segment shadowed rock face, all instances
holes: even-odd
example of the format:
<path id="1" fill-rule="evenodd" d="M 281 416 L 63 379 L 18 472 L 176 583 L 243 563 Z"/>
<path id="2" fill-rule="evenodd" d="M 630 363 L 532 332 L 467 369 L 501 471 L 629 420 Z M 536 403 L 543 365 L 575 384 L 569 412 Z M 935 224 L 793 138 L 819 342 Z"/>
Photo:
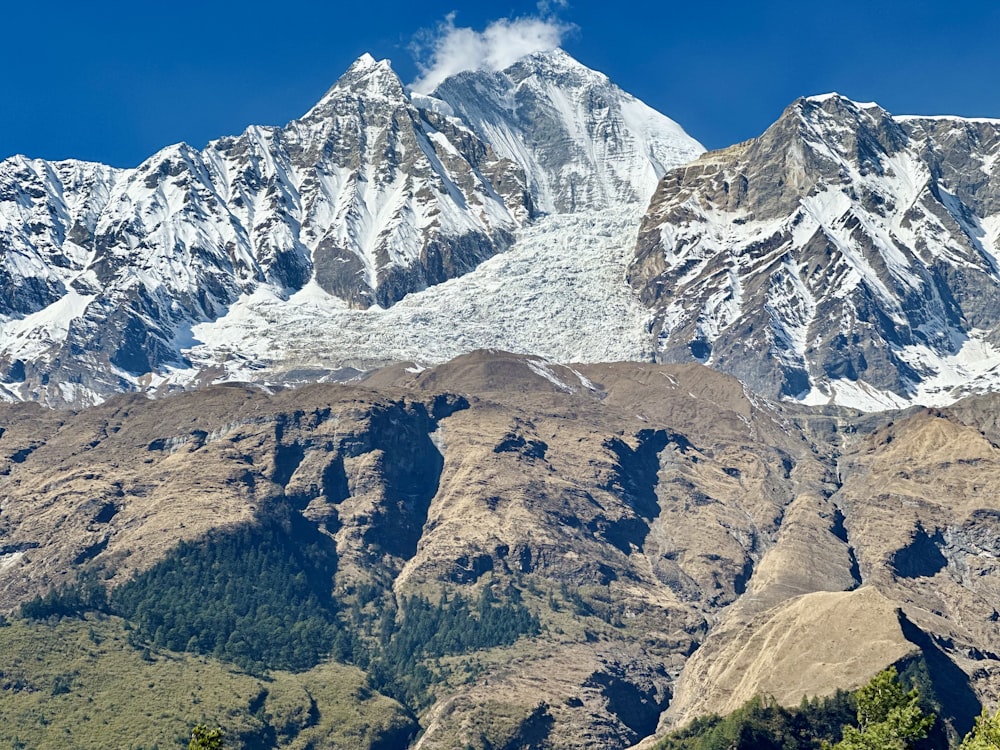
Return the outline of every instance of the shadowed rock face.
<path id="1" fill-rule="evenodd" d="M 883 403 L 912 395 L 921 383 L 935 373 L 936 358 L 954 355 L 972 334 L 992 340 L 999 321 L 997 255 L 1000 250 L 1000 179 L 994 166 L 1000 149 L 1000 123 L 952 118 L 894 118 L 876 105 L 858 104 L 836 95 L 796 101 L 761 137 L 714 153 L 669 173 L 660 184 L 644 222 L 629 275 L 631 285 L 656 314 L 660 356 L 666 361 L 698 360 L 740 377 L 757 391 L 774 396 L 836 395 L 838 381 L 862 381 L 884 393 Z"/>
<path id="2" fill-rule="evenodd" d="M 934 653 L 943 675 L 989 703 L 999 695 L 996 541 L 1000 516 L 993 506 L 1000 454 L 989 438 L 1000 421 L 997 398 L 983 398 L 948 409 L 861 417 L 854 412 L 783 406 L 750 396 L 736 380 L 699 365 L 556 365 L 525 356 L 482 351 L 418 373 L 399 366 L 375 374 L 364 386 L 320 385 L 271 393 L 240 387 L 217 387 L 156 401 L 129 396 L 75 414 L 25 405 L 0 408 L 0 599 L 3 611 L 86 570 L 99 571 L 113 587 L 166 556 L 180 541 L 253 520 L 277 503 L 336 545 L 335 597 L 349 597 L 373 585 L 400 604 L 408 596 L 449 591 L 475 600 L 487 586 L 499 594 L 515 590 L 544 625 L 540 634 L 473 657 L 484 670 L 475 681 L 447 680 L 434 688 L 438 701 L 422 715 L 422 750 L 532 737 L 549 748 L 628 747 L 667 722 L 722 709 L 764 689 L 797 704 L 803 691 L 820 694 L 858 686 L 881 668 L 911 653 Z M 877 639 L 856 637 L 851 628 L 883 634 Z"/>

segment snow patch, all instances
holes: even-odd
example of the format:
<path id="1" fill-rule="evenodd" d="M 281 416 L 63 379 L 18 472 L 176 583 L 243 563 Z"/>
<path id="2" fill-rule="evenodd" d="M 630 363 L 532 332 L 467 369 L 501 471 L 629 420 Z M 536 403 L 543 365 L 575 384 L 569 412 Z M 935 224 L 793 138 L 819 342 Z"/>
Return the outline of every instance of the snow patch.
<path id="1" fill-rule="evenodd" d="M 916 404 L 931 407 L 946 406 L 969 394 L 1000 391 L 1000 349 L 986 341 L 987 331 L 973 330 L 968 337 L 963 337 L 957 352 L 952 355 L 942 355 L 925 346 L 907 346 L 896 351 L 901 358 L 916 369 L 933 373 L 914 387 L 912 394 L 905 398 L 893 392 L 879 389 L 861 380 L 834 379 L 815 386 L 798 401 L 807 405 L 837 404 L 869 412 L 897 409 Z"/>
<path id="2" fill-rule="evenodd" d="M 827 93 L 805 97 L 806 101 L 821 103 L 834 99 L 844 100 L 859 108 L 868 109 L 880 106 L 875 102 L 860 102 L 852 100 L 836 92 L 829 92 Z"/>
<path id="3" fill-rule="evenodd" d="M 553 384 L 560 390 L 567 393 L 574 393 L 576 390 L 558 378 L 552 370 L 549 363 L 542 360 L 532 359 L 528 358 L 526 362 L 529 368 L 536 374 L 542 377 Z"/>
<path id="4" fill-rule="evenodd" d="M 0 571 L 4 570 L 11 567 L 17 563 L 26 553 L 22 551 L 14 552 L 0 555 Z"/>
<path id="5" fill-rule="evenodd" d="M 94 295 L 83 295 L 71 289 L 66 295 L 42 310 L 25 316 L 19 319 L 11 319 L 0 323 L 0 349 L 15 359 L 35 360 L 46 359 L 52 356 L 52 347 L 60 345 L 66 340 L 72 322 L 83 316 L 89 303 L 94 299 Z"/>
<path id="6" fill-rule="evenodd" d="M 814 387 L 800 398 L 796 399 L 799 403 L 811 406 L 834 404 L 867 412 L 876 412 L 903 408 L 909 405 L 909 401 L 893 393 L 880 390 L 861 380 L 853 381 L 842 379 L 834 379 L 829 381 L 821 388 Z"/>

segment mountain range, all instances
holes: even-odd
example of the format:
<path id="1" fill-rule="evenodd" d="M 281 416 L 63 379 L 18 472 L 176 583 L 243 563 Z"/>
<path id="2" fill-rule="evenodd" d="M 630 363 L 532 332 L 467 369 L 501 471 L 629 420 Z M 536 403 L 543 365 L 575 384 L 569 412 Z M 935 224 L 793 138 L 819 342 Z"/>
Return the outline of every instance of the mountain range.
<path id="1" fill-rule="evenodd" d="M 120 391 L 158 392 L 226 379 L 277 383 L 352 377 L 393 361 L 415 360 L 424 367 L 482 347 L 538 354 L 557 361 L 700 361 L 736 376 L 767 396 L 876 409 L 916 403 L 943 404 L 996 385 L 996 309 L 1000 128 L 996 121 L 943 117 L 894 117 L 875 104 L 859 104 L 835 94 L 796 101 L 760 138 L 707 154 L 680 127 L 559 50 L 529 55 L 503 71 L 468 71 L 452 76 L 427 95 L 407 90 L 386 62 L 362 56 L 307 114 L 282 128 L 256 127 L 198 150 L 183 144 L 165 149 L 133 170 L 15 157 L 0 163 L 0 234 L 4 246 L 1 357 L 5 398 L 61 405 L 92 404 Z"/>
<path id="2" fill-rule="evenodd" d="M 183 144 L 163 150 L 132 171 L 73 162 L 49 163 L 16 157 L 0 164 L 5 280 L 3 366 L 8 397 L 68 405 L 92 403 L 112 393 L 271 370 L 301 369 L 303 364 L 280 348 L 297 343 L 325 368 L 336 370 L 356 358 L 369 363 L 393 357 L 370 343 L 362 355 L 340 347 L 318 346 L 312 335 L 358 311 L 390 309 L 403 298 L 469 273 L 488 259 L 510 249 L 521 230 L 536 226 L 545 215 L 590 217 L 603 211 L 639 211 L 666 170 L 692 158 L 703 149 L 676 125 L 560 51 L 531 56 L 500 73 L 464 73 L 446 81 L 431 96 L 408 93 L 387 62 L 362 56 L 306 115 L 282 128 L 251 127 L 240 137 L 219 139 L 200 151 Z M 277 306 L 276 320 L 251 336 L 232 336 L 228 328 L 248 314 L 269 314 Z M 289 323 L 287 318 L 305 309 L 317 325 Z M 246 349 L 265 341 L 265 358 Z"/>
<path id="3" fill-rule="evenodd" d="M 361 56 L 308 113 L 282 127 L 256 126 L 197 148 L 171 145 L 133 169 L 12 157 L 0 163 L 0 398 L 0 504 L 0 616 L 0 650 L 16 655 L 0 669 L 0 740 L 26 747 L 100 746 L 88 722 L 135 713 L 134 745 L 182 743 L 194 716 L 218 724 L 244 748 L 342 747 L 486 750 L 653 747 L 666 730 L 768 693 L 783 705 L 860 686 L 879 669 L 894 665 L 930 691 L 943 744 L 968 730 L 977 711 L 1000 700 L 997 472 L 1000 448 L 1000 120 L 899 116 L 836 94 L 797 99 L 761 137 L 710 153 L 672 121 L 557 49 L 526 56 L 505 69 L 461 71 L 426 93 L 407 89 L 387 61 Z M 103 714 L 71 701 L 84 694 L 110 706 Z M 51 642 L 73 668 L 48 663 Z"/>

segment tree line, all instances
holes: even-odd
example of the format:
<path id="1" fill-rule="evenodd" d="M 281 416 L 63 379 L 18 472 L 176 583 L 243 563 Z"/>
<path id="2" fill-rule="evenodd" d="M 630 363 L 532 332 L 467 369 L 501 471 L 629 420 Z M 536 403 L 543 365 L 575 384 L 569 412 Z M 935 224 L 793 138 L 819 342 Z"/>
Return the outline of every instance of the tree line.
<path id="1" fill-rule="evenodd" d="M 138 649 L 154 647 L 209 655 L 256 674 L 275 669 L 303 672 L 327 658 L 359 666 L 368 673 L 372 687 L 416 709 L 432 700 L 431 687 L 440 677 L 425 663 L 429 660 L 512 644 L 520 637 L 539 633 L 540 621 L 521 601 L 518 589 L 509 585 L 500 599 L 488 584 L 475 599 L 445 590 L 437 602 L 423 595 L 405 596 L 398 602 L 392 592 L 377 586 L 361 586 L 353 597 L 338 602 L 332 590 L 337 561 L 334 542 L 296 513 L 277 511 L 256 523 L 210 533 L 197 541 L 183 542 L 151 568 L 109 592 L 95 576 L 84 576 L 75 584 L 58 587 L 21 605 L 20 616 L 33 620 L 79 616 L 90 611 L 122 616 L 131 628 L 130 641 Z"/>

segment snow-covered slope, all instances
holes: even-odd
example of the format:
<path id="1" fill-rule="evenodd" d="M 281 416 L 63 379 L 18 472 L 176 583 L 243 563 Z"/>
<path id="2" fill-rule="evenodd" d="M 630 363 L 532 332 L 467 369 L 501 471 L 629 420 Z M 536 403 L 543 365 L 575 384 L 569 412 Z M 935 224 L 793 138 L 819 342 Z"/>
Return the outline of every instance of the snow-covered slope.
<path id="1" fill-rule="evenodd" d="M 111 192 L 124 173 L 103 165 L 76 161 L 49 162 L 16 156 L 0 163 L 0 247 L 3 253 L 0 269 L 0 312 L 21 315 L 37 312 L 64 296 L 80 268 L 86 265 L 92 253 L 90 246 L 99 218 L 108 203 Z"/>
<path id="2" fill-rule="evenodd" d="M 651 361 L 653 353 L 648 329 L 651 316 L 624 282 L 625 269 L 634 245 L 640 213 L 609 211 L 548 216 L 521 230 L 511 250 L 486 261 L 471 273 L 411 295 L 389 309 L 358 310 L 335 304 L 313 283 L 286 299 L 263 287 L 239 300 L 224 318 L 195 327 L 193 334 L 200 343 L 187 353 L 195 366 L 191 371 L 174 373 L 168 382 L 176 382 L 215 370 L 214 377 L 239 380 L 292 381 L 349 376 L 352 369 L 367 370 L 397 360 L 411 360 L 420 366 L 439 363 L 475 349 L 490 348 L 534 354 L 559 362 Z"/>
<path id="3" fill-rule="evenodd" d="M 441 83 L 431 95 L 446 102 L 480 137 L 493 145 L 497 152 L 524 167 L 537 206 L 545 212 L 584 211 L 618 205 L 647 204 L 659 179 L 671 168 L 694 158 L 705 150 L 676 123 L 618 88 L 604 74 L 588 69 L 561 50 L 531 54 L 502 71 L 469 71 L 458 74 Z"/>
<path id="4" fill-rule="evenodd" d="M 877 409 L 915 401 L 929 403 L 953 400 L 965 390 L 1000 387 L 1000 243 L 1000 122 L 954 118 L 895 118 L 875 104 L 858 104 L 836 94 L 796 101 L 761 137 L 703 157 L 673 172 L 660 184 L 643 226 L 628 278 L 655 315 L 659 357 L 671 361 L 694 358 L 736 375 L 760 392 L 816 402 L 835 402 Z"/>
<path id="5" fill-rule="evenodd" d="M 559 51 L 528 57 L 502 73 L 487 76 L 493 104 L 488 118 L 470 114 L 479 74 L 461 74 L 461 82 L 445 81 L 433 97 L 407 92 L 388 63 L 363 55 L 307 114 L 283 127 L 254 127 L 198 150 L 183 143 L 163 150 L 132 171 L 66 161 L 55 164 L 16 158 L 0 163 L 0 395 L 55 404 L 89 404 L 115 392 L 201 382 L 228 372 L 265 379 L 297 376 L 301 366 L 379 362 L 405 355 L 431 361 L 490 345 L 589 359 L 641 356 L 645 314 L 623 281 L 622 259 L 659 175 L 703 150 L 677 126 Z M 510 247 L 518 236 L 525 246 L 464 284 L 449 284 Z M 576 211 L 578 220 L 557 216 Z"/>
<path id="6" fill-rule="evenodd" d="M 70 162 L 53 164 L 16 158 L 0 164 L 0 235 L 4 252 L 0 366 L 10 398 L 41 398 L 51 403 L 92 401 L 112 392 L 136 387 L 155 372 L 190 367 L 182 350 L 190 341 L 190 326 L 222 316 L 240 296 L 262 287 L 283 298 L 312 280 L 330 296 L 356 307 L 389 306 L 409 293 L 469 271 L 483 260 L 508 247 L 518 226 L 532 216 L 523 173 L 456 121 L 415 109 L 388 63 L 365 56 L 358 60 L 310 112 L 283 128 L 252 127 L 239 137 L 220 139 L 200 151 L 185 144 L 168 147 L 131 171 Z"/>

